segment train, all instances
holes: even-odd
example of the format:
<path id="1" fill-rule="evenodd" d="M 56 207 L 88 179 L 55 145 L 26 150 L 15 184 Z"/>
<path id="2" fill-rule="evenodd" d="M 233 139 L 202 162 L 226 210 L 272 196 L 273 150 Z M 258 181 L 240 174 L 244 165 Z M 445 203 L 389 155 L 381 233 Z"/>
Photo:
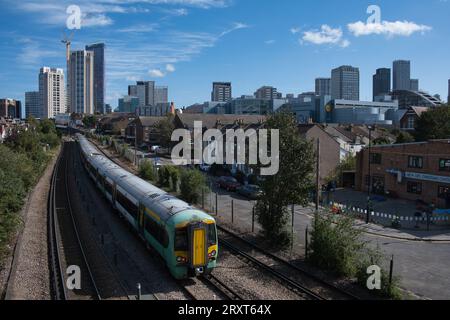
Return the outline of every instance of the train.
<path id="1" fill-rule="evenodd" d="M 89 175 L 117 213 L 130 224 L 132 230 L 149 246 L 161 256 L 173 277 L 179 280 L 197 277 L 210 274 L 216 268 L 219 250 L 216 221 L 213 217 L 125 170 L 103 155 L 99 151 L 84 135 L 77 133 L 76 140 L 81 152 L 81 160 Z"/>

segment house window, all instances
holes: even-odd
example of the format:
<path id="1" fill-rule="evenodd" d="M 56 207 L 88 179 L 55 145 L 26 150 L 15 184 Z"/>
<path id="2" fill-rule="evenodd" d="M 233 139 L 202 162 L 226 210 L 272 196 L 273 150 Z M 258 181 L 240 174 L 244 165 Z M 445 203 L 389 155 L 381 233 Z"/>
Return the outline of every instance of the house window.
<path id="1" fill-rule="evenodd" d="M 408 167 L 411 168 L 417 168 L 422 169 L 423 167 L 423 157 L 413 156 L 409 156 L 408 163 Z"/>
<path id="2" fill-rule="evenodd" d="M 450 187 L 446 186 L 439 186 L 438 195 L 439 198 L 444 199 L 450 199 Z"/>
<path id="3" fill-rule="evenodd" d="M 413 194 L 418 194 L 418 195 L 422 194 L 422 183 L 414 182 L 408 182 L 407 185 L 407 192 Z"/>
<path id="4" fill-rule="evenodd" d="M 407 129 L 414 129 L 415 127 L 415 118 L 414 116 L 410 116 L 409 118 L 408 116 Z"/>
<path id="5" fill-rule="evenodd" d="M 439 166 L 439 170 L 442 171 L 450 171 L 450 159 L 440 159 Z"/>
<path id="6" fill-rule="evenodd" d="M 381 160 L 382 158 L 381 154 L 375 153 L 371 153 L 370 156 L 370 163 L 373 164 L 381 164 Z"/>

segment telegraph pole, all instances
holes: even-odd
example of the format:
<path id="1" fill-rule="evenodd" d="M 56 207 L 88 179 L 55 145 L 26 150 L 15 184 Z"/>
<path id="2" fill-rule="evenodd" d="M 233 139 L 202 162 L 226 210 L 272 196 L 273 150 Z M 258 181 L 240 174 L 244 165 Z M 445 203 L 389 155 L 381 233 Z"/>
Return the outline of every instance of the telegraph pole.
<path id="1" fill-rule="evenodd" d="M 316 213 L 320 212 L 319 211 L 320 191 L 321 191 L 320 184 L 320 139 L 317 139 L 316 161 L 316 200 L 315 198 L 316 206 Z"/>

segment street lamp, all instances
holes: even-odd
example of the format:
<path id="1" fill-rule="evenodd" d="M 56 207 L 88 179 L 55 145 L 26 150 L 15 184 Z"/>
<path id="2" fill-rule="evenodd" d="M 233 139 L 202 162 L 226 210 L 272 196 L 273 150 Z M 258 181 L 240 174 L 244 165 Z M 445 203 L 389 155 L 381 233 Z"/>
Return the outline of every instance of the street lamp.
<path id="1" fill-rule="evenodd" d="M 370 204 L 371 194 L 372 183 L 371 174 L 371 152 L 372 134 L 372 130 L 374 130 L 374 126 L 368 126 L 369 134 L 369 146 L 368 165 L 368 189 L 367 202 L 367 206 L 366 223 L 369 224 L 370 220 L 370 214 L 371 208 Z"/>

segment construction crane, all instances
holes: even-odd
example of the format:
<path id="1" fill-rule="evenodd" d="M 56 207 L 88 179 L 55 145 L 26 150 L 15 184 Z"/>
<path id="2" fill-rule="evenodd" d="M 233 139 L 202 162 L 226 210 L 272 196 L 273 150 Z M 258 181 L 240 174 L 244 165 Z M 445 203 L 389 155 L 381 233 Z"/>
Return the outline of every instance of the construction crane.
<path id="1" fill-rule="evenodd" d="M 74 35 L 74 30 L 68 37 L 64 30 L 63 33 L 63 38 L 61 41 L 66 47 L 66 84 L 67 88 L 66 93 L 66 112 L 70 111 L 71 109 L 69 96 L 70 94 L 70 84 L 71 78 L 69 72 L 70 74 L 70 53 L 72 40 Z"/>

